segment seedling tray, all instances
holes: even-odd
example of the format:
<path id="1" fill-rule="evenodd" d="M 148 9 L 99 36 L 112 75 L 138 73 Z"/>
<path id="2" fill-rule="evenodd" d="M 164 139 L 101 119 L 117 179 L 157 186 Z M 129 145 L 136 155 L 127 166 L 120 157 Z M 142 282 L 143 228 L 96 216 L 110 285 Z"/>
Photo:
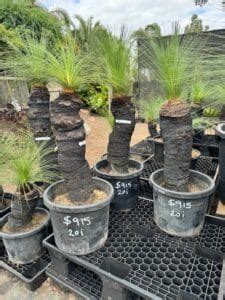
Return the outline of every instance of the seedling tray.
<path id="1" fill-rule="evenodd" d="M 4 244 L 0 244 L 0 267 L 8 271 L 20 279 L 26 284 L 27 288 L 33 291 L 40 287 L 40 286 L 46 278 L 46 274 L 45 273 L 48 266 L 50 262 L 50 258 L 48 252 L 44 251 L 41 257 L 32 263 L 27 264 L 23 265 L 19 265 L 11 263 L 8 259 L 8 257 L 3 245 Z"/>
<path id="2" fill-rule="evenodd" d="M 223 260 L 225 256 L 225 223 L 223 219 L 207 216 L 203 231 L 199 237 L 186 239 L 175 237 L 168 235 L 160 230 L 155 224 L 153 220 L 153 201 L 145 199 L 139 199 L 138 205 L 130 212 L 112 212 L 110 218 L 109 235 L 108 239 L 103 248 L 91 254 L 84 256 L 74 256 L 68 255 L 62 252 L 56 247 L 53 234 L 44 240 L 44 244 L 50 252 L 52 260 L 52 269 L 64 270 L 65 281 L 68 279 L 70 272 L 69 264 L 73 262 L 94 273 L 101 278 L 103 284 L 102 291 L 102 297 L 111 297 L 118 300 L 123 299 L 132 299 L 131 293 L 135 294 L 134 300 L 143 297 L 149 299 L 217 299 L 220 290 L 224 288 L 221 278 L 223 264 Z"/>

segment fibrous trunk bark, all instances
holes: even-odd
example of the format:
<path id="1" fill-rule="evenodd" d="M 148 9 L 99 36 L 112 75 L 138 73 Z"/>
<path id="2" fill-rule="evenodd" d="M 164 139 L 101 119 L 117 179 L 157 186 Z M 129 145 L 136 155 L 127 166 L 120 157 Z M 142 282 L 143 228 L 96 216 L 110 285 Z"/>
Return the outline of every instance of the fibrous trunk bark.
<path id="1" fill-rule="evenodd" d="M 161 107 L 160 115 L 160 128 L 164 143 L 164 177 L 165 187 L 172 190 L 184 192 L 188 191 L 188 186 L 190 171 L 190 166 L 192 147 L 192 122 L 190 108 L 187 104 L 181 101 L 177 100 L 169 101 Z"/>
<path id="2" fill-rule="evenodd" d="M 120 173 L 127 173 L 129 168 L 129 152 L 131 137 L 133 133 L 135 126 L 135 109 L 133 104 L 131 101 L 131 97 L 118 97 L 112 99 L 111 107 L 111 111 L 114 117 L 114 124 L 112 133 L 110 134 L 108 148 L 108 160 L 111 165 L 112 169 Z"/>
<path id="3" fill-rule="evenodd" d="M 52 171 L 56 173 L 56 179 L 59 172 L 58 167 L 57 153 L 56 149 L 56 145 L 51 126 L 50 113 L 50 95 L 48 89 L 43 86 L 41 87 L 34 87 L 31 92 L 28 105 L 29 105 L 28 117 L 30 125 L 32 129 L 36 144 L 38 145 L 44 145 L 44 149 L 46 149 L 48 154 L 45 155 L 43 163 L 45 163 L 46 160 L 52 164 Z"/>
<path id="4" fill-rule="evenodd" d="M 35 138 L 38 137 L 48 137 L 52 136 L 49 107 L 50 100 L 50 96 L 49 92 L 47 88 L 43 86 L 44 87 L 34 87 L 31 92 L 29 99 L 29 104 L 28 102 L 29 108 L 28 114 L 29 122 L 30 124 Z"/>
<path id="5" fill-rule="evenodd" d="M 88 200 L 93 190 L 93 183 L 91 171 L 88 163 L 85 158 L 86 145 L 85 140 L 86 135 L 83 123 L 79 113 L 81 105 L 81 101 L 77 97 L 72 94 L 62 93 L 55 101 L 51 103 L 51 120 L 54 130 L 54 134 L 58 149 L 58 162 L 62 177 L 65 179 L 69 194 L 70 200 L 79 202 Z"/>
<path id="6" fill-rule="evenodd" d="M 39 193 L 35 190 L 30 191 L 24 194 L 17 192 L 12 200 L 11 205 L 11 210 L 10 214 L 8 218 L 8 223 L 11 229 L 17 229 L 25 226 L 31 221 L 33 212 L 37 205 L 39 197 Z"/>

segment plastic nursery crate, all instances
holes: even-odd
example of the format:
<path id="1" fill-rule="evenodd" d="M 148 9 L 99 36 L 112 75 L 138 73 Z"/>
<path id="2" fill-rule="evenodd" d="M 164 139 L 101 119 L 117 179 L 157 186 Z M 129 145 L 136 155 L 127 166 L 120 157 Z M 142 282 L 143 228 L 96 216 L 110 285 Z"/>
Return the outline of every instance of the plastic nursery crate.
<path id="1" fill-rule="evenodd" d="M 44 250 L 41 257 L 32 263 L 21 265 L 14 264 L 9 261 L 8 258 L 7 254 L 4 248 L 3 244 L 1 244 L 0 247 L 0 267 L 8 271 L 20 279 L 26 284 L 27 288 L 33 291 L 40 287 L 41 284 L 45 281 L 46 277 L 46 270 L 50 262 L 50 258 L 48 253 Z"/>
<path id="2" fill-rule="evenodd" d="M 65 277 L 64 282 L 69 278 L 70 271 L 69 264 L 73 263 L 77 264 L 99 276 L 103 284 L 101 298 L 106 299 L 135 299 L 142 297 L 145 299 L 194 299 L 218 299 L 219 290 L 221 290 L 221 276 L 225 251 L 225 224 L 224 220 L 215 217 L 207 216 L 203 231 L 198 237 L 185 239 L 171 236 L 161 231 L 155 224 L 153 218 L 153 201 L 145 199 L 140 199 L 138 205 L 130 212 L 112 212 L 110 217 L 109 236 L 104 246 L 99 250 L 85 256 L 73 256 L 63 253 L 56 247 L 53 234 L 44 240 L 44 244 L 51 253 L 52 261 L 52 267 L 58 270 L 56 274 L 61 274 Z"/>
<path id="3" fill-rule="evenodd" d="M 79 296 L 85 299 L 96 299 L 94 300 L 100 299 L 102 292 L 102 287 L 103 285 L 100 277 L 93 272 L 73 262 L 65 262 L 68 269 L 67 275 L 63 272 L 57 270 L 57 265 L 55 271 L 55 265 L 53 264 L 47 269 L 46 274 L 48 276 L 55 282 L 67 289 L 75 293 Z M 54 252 L 52 258 L 52 261 L 54 258 Z M 65 261 L 64 257 L 62 261 Z"/>

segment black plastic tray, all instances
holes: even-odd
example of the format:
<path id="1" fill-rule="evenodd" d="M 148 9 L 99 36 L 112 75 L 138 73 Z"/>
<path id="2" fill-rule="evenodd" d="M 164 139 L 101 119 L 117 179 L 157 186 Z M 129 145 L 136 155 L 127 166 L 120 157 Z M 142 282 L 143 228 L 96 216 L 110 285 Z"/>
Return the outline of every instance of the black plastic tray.
<path id="1" fill-rule="evenodd" d="M 4 244 L 0 244 L 0 267 L 8 271 L 20 279 L 26 284 L 27 288 L 33 291 L 40 287 L 40 286 L 46 278 L 46 274 L 45 273 L 48 266 L 50 262 L 50 258 L 48 252 L 44 251 L 42 257 L 31 263 L 23 265 L 18 265 L 11 263 L 8 259 L 8 257 L 3 245 Z"/>
<path id="2" fill-rule="evenodd" d="M 131 299 L 126 294 L 132 292 L 136 294 L 135 299 L 139 296 L 149 299 L 217 299 L 219 291 L 225 284 L 221 282 L 221 276 L 223 260 L 225 253 L 225 223 L 223 219 L 207 216 L 204 228 L 199 237 L 186 239 L 170 236 L 163 232 L 154 224 L 153 217 L 153 201 L 150 200 L 140 199 L 137 207 L 128 213 L 111 212 L 110 220 L 109 237 L 104 247 L 94 253 L 82 257 L 68 255 L 60 251 L 55 244 L 53 234 L 44 240 L 44 244 L 54 256 L 54 263 L 58 269 L 61 262 L 65 271 L 65 262 L 62 257 L 69 262 L 73 262 L 80 265 L 99 276 L 103 283 L 103 295 L 115 297 L 111 299 Z"/>
<path id="3" fill-rule="evenodd" d="M 72 262 L 70 262 L 68 268 L 69 268 L 68 277 L 63 276 L 62 274 L 58 273 L 54 270 L 53 266 L 51 266 L 47 269 L 46 274 L 48 276 L 54 281 L 64 287 L 70 290 L 85 299 L 96 299 L 94 300 L 100 299 L 102 293 L 102 289 L 103 285 L 101 280 L 99 276 L 98 276 L 93 272 L 92 272 L 87 269 Z"/>

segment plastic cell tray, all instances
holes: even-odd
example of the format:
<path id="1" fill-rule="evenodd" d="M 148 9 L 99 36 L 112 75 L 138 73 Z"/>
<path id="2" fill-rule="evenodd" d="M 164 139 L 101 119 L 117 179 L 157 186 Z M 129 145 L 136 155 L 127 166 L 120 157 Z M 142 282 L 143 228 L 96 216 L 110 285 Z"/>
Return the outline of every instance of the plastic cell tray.
<path id="1" fill-rule="evenodd" d="M 53 235 L 49 237 L 44 241 L 44 245 L 50 250 L 59 254 L 66 258 L 69 262 L 73 262 L 96 274 L 102 279 L 103 285 L 103 295 L 114 295 L 114 299 L 130 299 L 131 296 L 123 298 L 124 291 L 135 293 L 134 299 L 140 299 L 136 297 L 151 299 L 218 299 L 219 290 L 221 290 L 221 276 L 225 251 L 225 223 L 222 219 L 207 216 L 203 231 L 199 237 L 186 239 L 175 237 L 168 235 L 160 230 L 155 224 L 153 220 L 153 202 L 145 199 L 140 199 L 138 205 L 130 212 L 124 213 L 120 212 L 112 212 L 110 219 L 109 236 L 104 246 L 99 250 L 91 254 L 84 256 L 71 256 L 61 252 L 56 246 Z M 119 291 L 112 288 L 115 284 L 120 286 L 121 290 Z"/>
<path id="2" fill-rule="evenodd" d="M 9 261 L 8 258 L 7 254 L 4 248 L 3 244 L 1 244 L 0 247 L 0 267 L 8 271 L 17 277 L 21 280 L 26 284 L 27 288 L 33 291 L 40 287 L 40 286 L 46 278 L 46 274 L 45 273 L 48 266 L 50 262 L 50 258 L 48 252 L 44 251 L 41 257 L 32 263 L 21 265 L 14 264 Z"/>

